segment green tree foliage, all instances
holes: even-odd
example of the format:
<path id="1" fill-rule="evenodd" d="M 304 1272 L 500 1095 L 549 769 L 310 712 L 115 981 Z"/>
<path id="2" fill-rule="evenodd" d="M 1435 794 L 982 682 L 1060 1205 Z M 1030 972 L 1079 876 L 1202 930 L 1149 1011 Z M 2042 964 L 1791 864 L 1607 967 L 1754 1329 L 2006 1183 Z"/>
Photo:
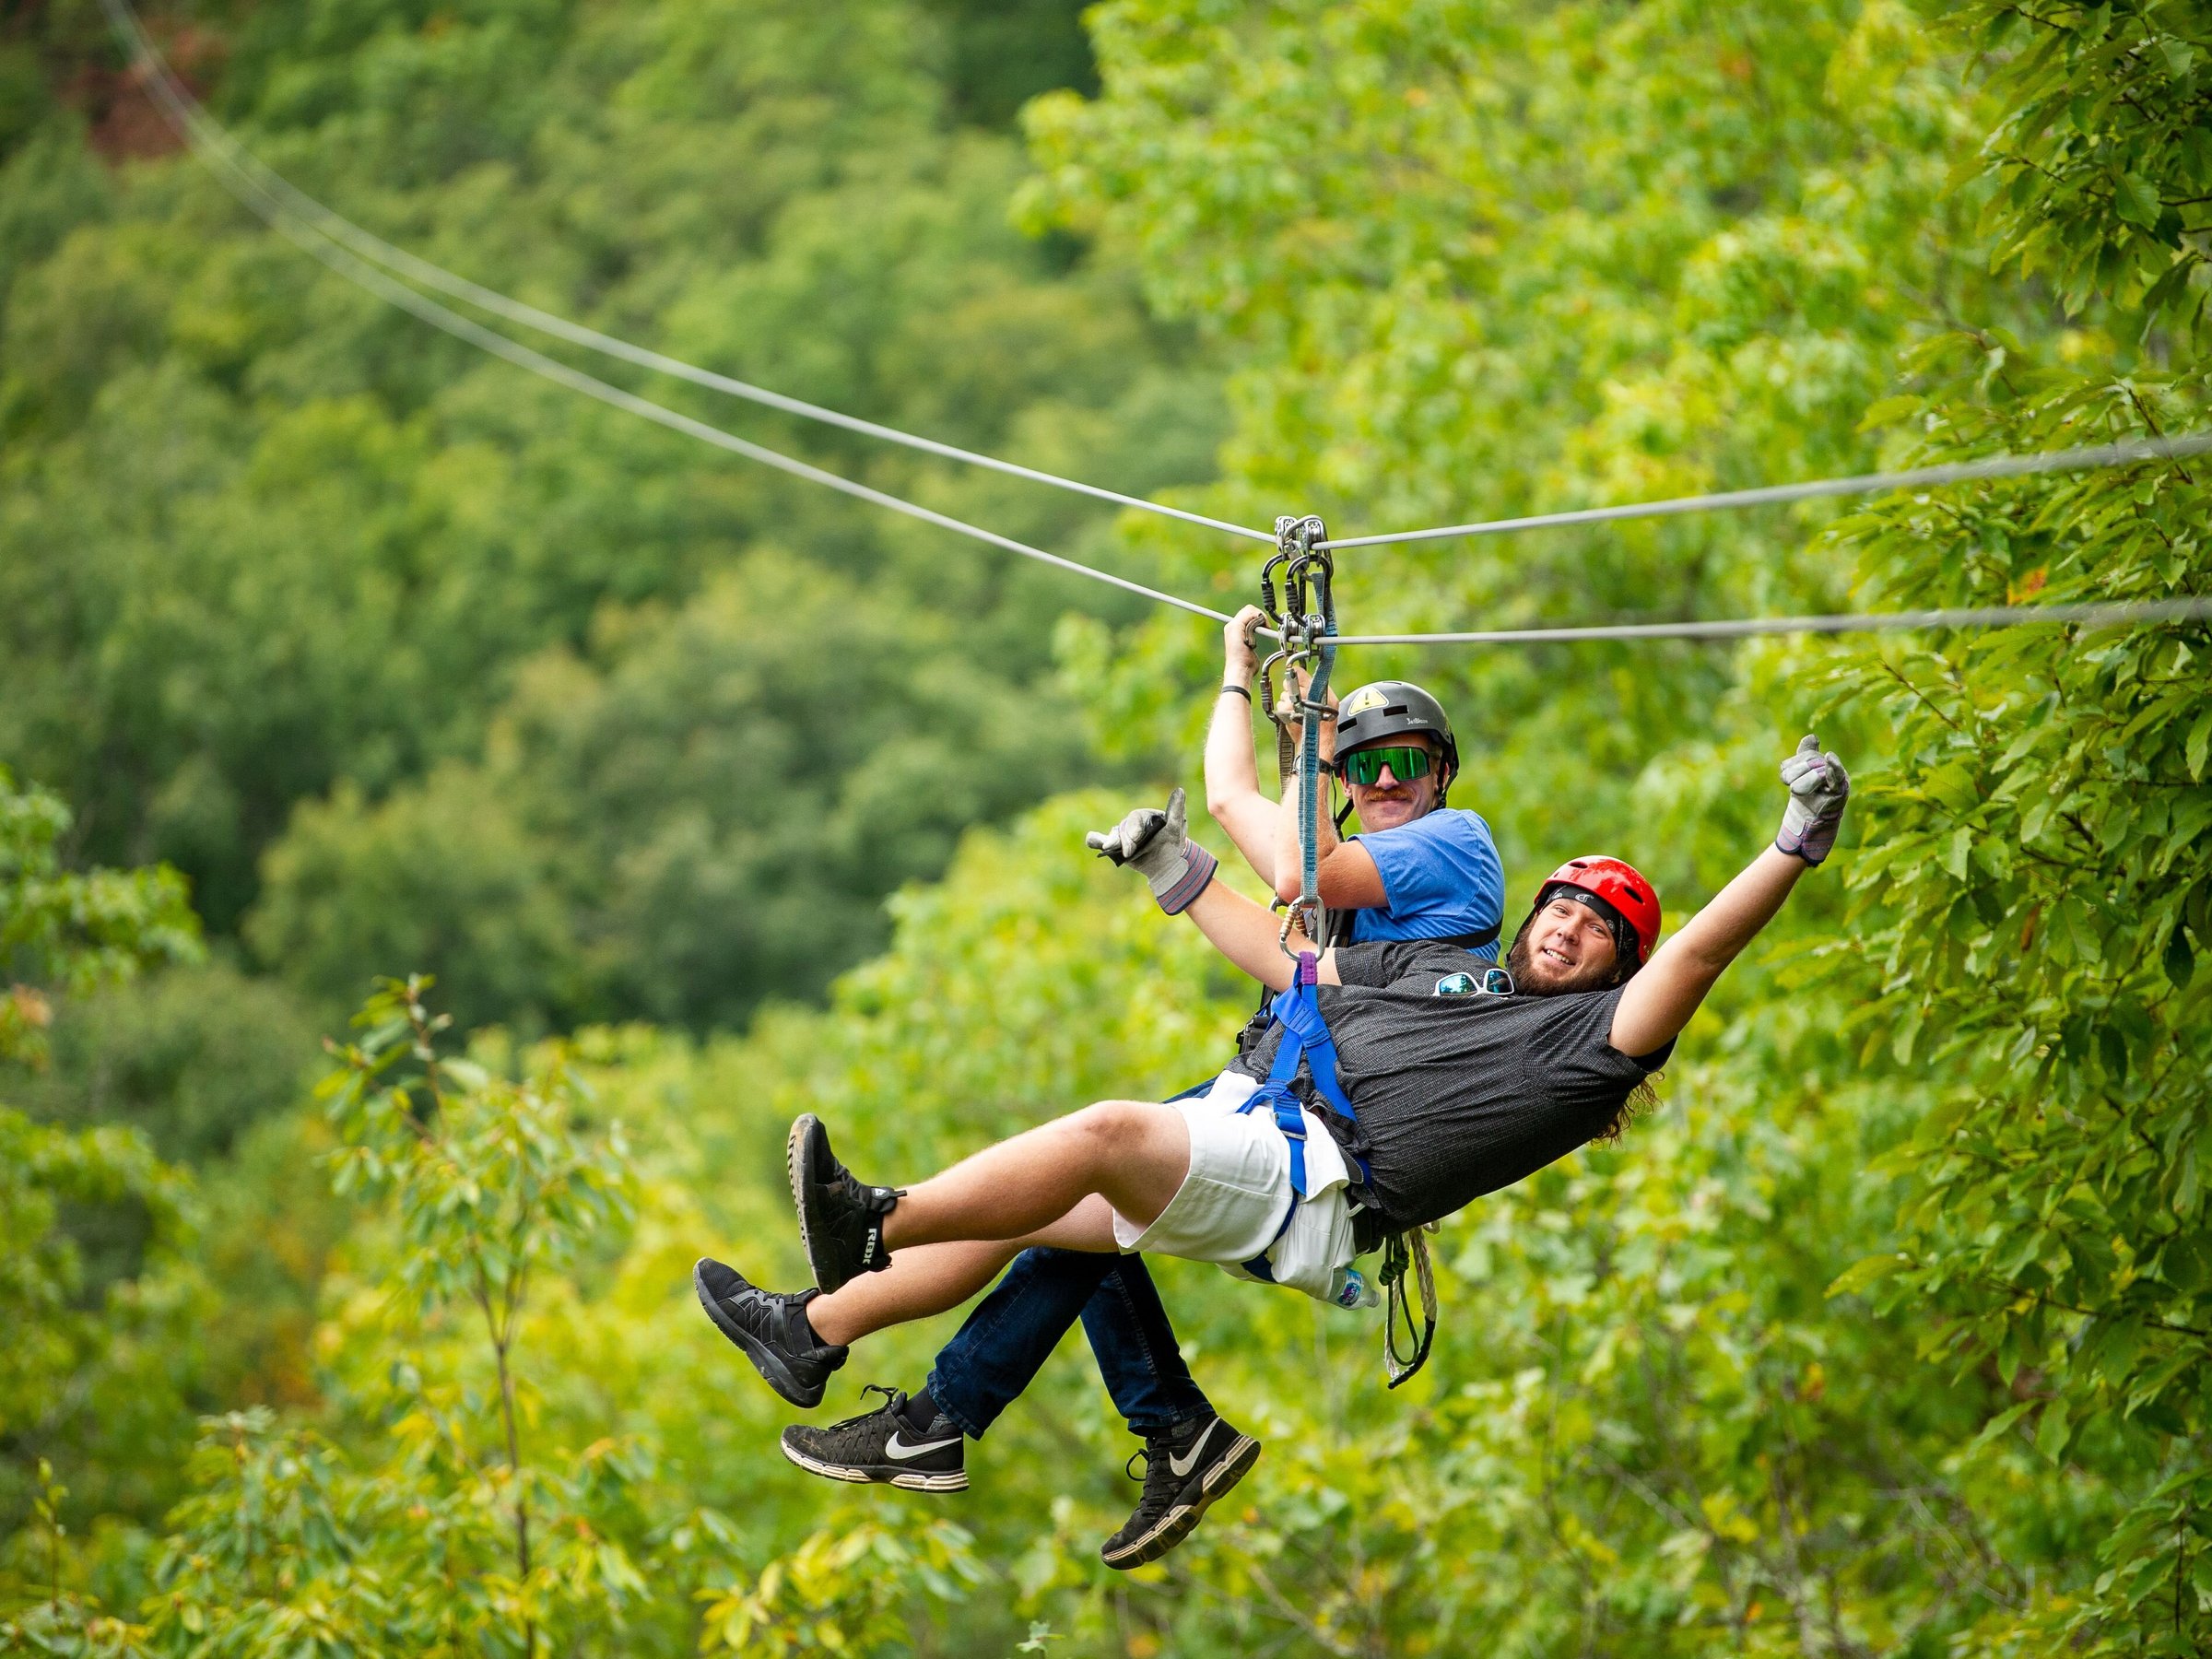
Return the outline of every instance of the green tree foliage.
<path id="1" fill-rule="evenodd" d="M 279 1117 L 297 1104 L 311 1069 L 316 1031 L 296 998 L 280 984 L 218 961 L 157 974 L 53 1001 L 42 1064 L 0 1070 L 0 1094 L 45 1122 L 126 1123 L 142 1130 L 163 1159 L 197 1165 L 228 1155 L 253 1126 Z"/>
<path id="2" fill-rule="evenodd" d="M 1939 1306 L 1947 1316 L 1924 1339 L 1931 1359 L 1993 1367 L 2013 1397 L 1982 1437 L 2097 1495 L 2110 1515 L 2086 1588 L 2032 1599 L 1988 1637 L 2014 1649 L 2190 1654 L 2212 1642 L 2212 1473 L 2204 1454 L 2212 1340 L 2212 1229 L 2206 1220 L 2204 1126 L 2212 1054 L 2197 955 L 2212 929 L 2212 795 L 2203 631 L 2136 630 L 1974 642 L 1853 671 L 1854 688 L 1894 726 L 1897 763 L 1882 788 L 1892 839 L 1860 867 L 1868 1045 L 1930 1058 L 1949 1085 L 1943 1103 L 1888 1160 L 1908 1182 L 1900 1247 L 1857 1270 L 1888 1306 Z M 2075 10 L 2030 17 L 1970 6 L 1961 21 L 2010 48 L 2002 84 L 2018 110 L 1985 147 L 2000 255 L 2045 271 L 2083 327 L 2142 335 L 2145 360 L 2122 381 L 2082 376 L 2068 356 L 1990 332 L 1935 338 L 1916 359 L 1912 388 L 1877 411 L 1941 450 L 2052 446 L 2077 432 L 2143 433 L 2204 426 L 2212 414 L 2204 341 L 2205 249 L 2189 218 L 2212 182 L 2203 65 L 2212 24 L 2199 7 L 2154 7 L 2117 18 Z M 2212 570 L 2202 470 L 2190 465 L 1879 508 L 1851 531 L 1865 571 L 1889 593 L 2153 595 L 2202 591 Z"/>
<path id="3" fill-rule="evenodd" d="M 496 1040 L 453 1053 L 421 981 L 388 984 L 365 1006 L 320 1092 L 337 1138 L 324 1173 L 337 1189 L 369 1197 L 326 1328 L 323 1426 L 282 1422 L 265 1406 L 209 1418 L 185 1471 L 192 1487 L 157 1547 L 124 1556 L 109 1539 L 100 1563 L 120 1591 L 98 1617 L 88 1601 L 29 1608 L 16 1633 L 62 1648 L 70 1641 L 158 1653 L 292 1653 L 302 1641 L 355 1653 L 626 1651 L 819 1646 L 863 1654 L 900 1651 L 919 1604 L 958 1606 L 983 1575 L 963 1529 L 946 1521 L 905 1528 L 847 1514 L 823 1526 L 816 1505 L 778 1502 L 803 1525 L 780 1551 L 757 1472 L 713 1468 L 713 1443 L 731 1428 L 714 1385 L 722 1355 L 685 1353 L 683 1307 L 666 1295 L 672 1256 L 700 1226 L 692 1195 L 705 1172 L 678 1120 L 634 1154 L 614 1113 L 744 1077 L 754 1056 L 731 1053 L 706 1066 L 641 1032 L 520 1054 Z M 765 1212 L 771 1195 L 757 1182 L 745 1201 Z"/>
<path id="4" fill-rule="evenodd" d="M 660 461 L 660 442 L 475 367 L 299 271 L 171 163 L 112 181 L 20 122 L 0 240 L 10 250 L 6 418 L 34 435 L 7 520 L 41 548 L 65 500 L 113 559 L 109 519 L 171 512 L 194 461 L 246 439 L 182 583 L 227 571 L 189 606 L 135 562 L 101 580 L 131 629 L 40 632 L 53 676 L 0 694 L 0 741 L 155 760 L 103 790 L 215 825 L 253 765 L 321 767 L 278 788 L 229 918 L 325 1002 L 375 971 L 456 964 L 459 1020 L 723 1022 L 870 947 L 861 865 L 897 881 L 888 945 L 810 1006 L 770 1006 L 740 1038 L 607 1026 L 537 1049 L 493 1030 L 455 1053 L 413 991 L 389 991 L 334 1084 L 336 1119 L 275 1117 L 239 1140 L 225 1262 L 258 1218 L 297 1255 L 316 1152 L 374 1198 L 327 1221 L 313 1335 L 290 1338 L 285 1385 L 237 1376 L 166 1522 L 124 1501 L 55 1556 L 57 1500 L 105 1465 L 21 1463 L 7 1604 L 47 1645 L 489 1651 L 1222 1653 L 2197 1654 L 2212 1645 L 2212 1473 L 2204 1462 L 2212 1240 L 2205 1217 L 2212 741 L 2201 626 L 1699 648 L 1360 654 L 1349 673 L 1409 672 L 1446 691 L 1470 760 L 1458 797 L 1498 825 L 1518 900 L 1559 856 L 1604 845 L 1650 868 L 1678 918 L 1771 831 L 1772 758 L 1817 722 L 1860 780 L 1848 842 L 1688 1032 L 1656 1114 L 1450 1220 L 1436 1243 L 1447 1324 L 1427 1372 L 1386 1394 L 1373 1322 L 1170 1262 L 1158 1269 L 1202 1382 L 1268 1449 L 1253 1480 L 1174 1556 L 1127 1576 L 1094 1561 L 1131 1500 L 1125 1438 L 1086 1365 L 1064 1358 L 971 1453 L 968 1501 L 830 1489 L 774 1456 L 783 1409 L 692 1307 L 684 1278 L 703 1249 L 778 1287 L 801 1277 L 778 1151 L 794 1112 L 821 1112 L 865 1177 L 900 1181 L 1086 1098 L 1167 1093 L 1216 1069 L 1251 989 L 1078 846 L 1125 792 L 1066 795 L 950 843 L 1063 782 L 1072 706 L 1112 755 L 1189 754 L 1218 660 L 1190 618 L 1061 624 L 1065 703 L 1025 702 L 1065 594 L 762 480 Z M 790 385 L 1092 474 L 1159 484 L 1201 476 L 1209 404 L 1127 295 L 1208 337 L 1236 422 L 1206 506 L 1249 521 L 1318 507 L 1341 533 L 2206 426 L 2203 6 L 1494 5 L 1486 0 L 1113 0 L 1089 13 L 1100 90 L 1031 104 L 1030 247 L 1002 221 L 1019 171 L 999 140 L 947 124 L 941 100 L 972 98 L 909 11 L 349 9 L 239 20 L 217 92 L 277 159 L 328 194 L 379 180 L 383 227 L 535 295 Z M 1352 628 L 2204 593 L 2204 474 L 2192 463 L 1721 518 L 1346 554 L 1339 592 Z M 1014 489 L 826 445 L 818 452 L 975 515 L 1234 601 L 1252 564 L 1184 530 L 1100 528 Z M 236 698 L 294 661 L 327 677 L 310 744 L 259 756 Z M 950 1317 L 871 1341 L 835 1382 L 830 1415 L 864 1382 L 918 1383 Z M 241 668 L 218 619 L 291 583 L 324 606 Z M 60 718 L 150 663 L 195 726 Z M 125 430 L 169 432 L 129 490 L 88 493 Z M 72 1377 L 135 1351 L 89 1326 Z M 789 947 L 782 902 L 830 943 Z M 24 582 L 18 618 L 66 590 Z"/>
<path id="5" fill-rule="evenodd" d="M 8 1335 L 0 1345 L 0 1621 L 32 1604 L 41 1629 L 81 1626 L 80 1587 L 63 1538 L 76 1515 L 156 1511 L 173 1484 L 181 1346 L 200 1309 L 188 1253 L 192 1219 L 186 1182 L 155 1157 L 142 1134 L 119 1124 L 66 1133 L 0 1103 L 0 1325 Z M 20 787 L 0 768 L 0 976 L 14 981 L 0 1022 L 0 1062 L 42 1063 L 51 989 L 83 991 L 129 979 L 148 967 L 196 956 L 197 929 L 173 870 L 65 872 L 56 852 L 72 822 L 65 806 L 45 790 Z M 12 1642 L 18 1627 L 1 1621 L 0 1633 Z"/>
<path id="6" fill-rule="evenodd" d="M 806 564 L 814 606 L 845 612 L 855 653 L 912 637 L 883 664 L 818 653 L 765 694 L 777 708 L 833 696 L 865 751 L 796 759 L 808 788 L 881 797 L 925 757 L 947 802 L 1030 803 L 1068 777 L 1068 705 L 1050 685 L 1050 634 L 1070 586 L 524 380 L 347 288 L 251 219 L 188 158 L 106 166 L 83 135 L 112 158 L 158 135 L 87 5 L 29 18 L 14 63 L 38 62 L 55 94 L 17 110 L 0 164 L 0 429 L 7 433 L 0 525 L 0 749 L 77 802 L 94 856 L 168 859 L 190 874 L 213 931 L 233 935 L 263 896 L 263 865 L 337 883 L 326 904 L 278 894 L 253 932 L 272 967 L 350 1008 L 374 972 L 435 969 L 469 990 L 468 1018 L 735 1018 L 771 983 L 805 993 L 884 938 L 876 903 L 901 880 L 942 865 L 954 815 L 912 829 L 889 861 L 763 847 L 750 828 L 768 774 L 672 802 L 665 815 L 577 820 L 619 801 L 548 766 L 436 888 L 445 933 L 394 942 L 377 931 L 396 881 L 377 812 L 450 846 L 468 790 L 449 771 L 498 771 L 497 731 L 530 712 L 525 687 L 573 656 L 629 683 L 682 677 L 660 642 L 735 626 L 724 582 L 743 565 Z M 227 122 L 299 182 L 429 256 L 573 315 L 789 391 L 943 437 L 1150 490 L 1206 474 L 1218 400 L 1177 333 L 1147 320 L 1126 279 L 1013 230 L 1005 208 L 1021 163 L 1009 137 L 960 123 L 1082 67 L 1065 6 L 1001 17 L 870 0 L 833 7 L 688 0 L 616 11 L 530 0 L 461 6 L 157 9 L 153 21 Z M 656 389 L 703 416 L 1018 535 L 1113 556 L 1108 524 L 1088 503 L 949 469 L 685 389 Z M 656 948 L 637 952 L 626 896 L 677 843 L 775 961 L 763 976 L 688 962 L 678 993 Z M 914 660 L 958 628 L 989 667 L 961 697 L 912 690 Z M 975 708 L 1001 697 L 1039 702 L 1035 715 L 992 722 L 1014 750 L 971 745 Z M 797 892 L 837 914 L 818 932 L 784 919 Z M 754 604 L 784 604 L 795 577 L 754 574 Z M 556 817 L 569 841 L 551 868 L 536 841 Z M 830 773 L 895 753 L 879 782 Z"/>
<path id="7" fill-rule="evenodd" d="M 156 1639 L 251 1653 L 286 1652 L 304 1639 L 371 1651 L 539 1651 L 541 1641 L 562 1647 L 574 1622 L 614 1619 L 646 1584 L 618 1540 L 602 1536 L 587 1517 L 593 1500 L 618 1504 L 630 1467 L 619 1444 L 603 1440 L 561 1469 L 546 1468 L 526 1441 L 520 1335 L 534 1291 L 603 1225 L 626 1214 L 624 1149 L 618 1127 L 603 1136 L 575 1133 L 578 1086 L 558 1055 L 516 1083 L 497 1079 L 473 1060 L 439 1052 L 445 1018 L 426 1009 L 421 981 L 386 984 L 356 1018 L 361 1033 L 320 1090 L 341 1139 L 331 1163 L 335 1187 L 385 1201 L 394 1226 L 391 1308 L 403 1342 L 439 1347 L 459 1362 L 442 1374 L 403 1363 L 360 1404 L 387 1417 L 389 1462 L 358 1474 L 310 1430 L 279 1435 L 265 1411 L 212 1422 L 199 1458 L 205 1488 L 178 1511 L 179 1535 L 159 1570 Z"/>
<path id="8" fill-rule="evenodd" d="M 1094 93 L 1098 88 L 1087 38 L 1079 22 L 1080 0 L 927 0 L 932 12 L 945 20 L 947 40 L 946 85 L 953 108 L 964 119 L 994 127 L 1010 125 L 1023 102 L 1035 95 L 1062 88 Z"/>
<path id="9" fill-rule="evenodd" d="M 0 767 L 0 979 L 8 982 L 5 999 L 0 999 L 0 1061 L 40 1062 L 44 1059 L 53 989 L 80 994 L 131 977 L 150 964 L 195 960 L 199 950 L 197 921 L 190 909 L 183 882 L 172 868 L 72 872 L 64 868 L 60 851 L 73 826 L 72 814 L 58 796 L 39 787 L 18 788 L 6 767 Z"/>
<path id="10" fill-rule="evenodd" d="M 1072 782 L 1082 737 L 1071 716 L 987 665 L 966 662 L 961 629 L 939 615 L 901 618 L 875 607 L 862 584 L 758 554 L 675 613 L 609 619 L 589 655 L 547 654 L 528 665 L 478 766 L 447 765 L 373 808 L 350 791 L 303 812 L 267 863 L 267 896 L 250 930 L 254 946 L 329 998 L 347 994 L 363 963 L 447 962 L 471 987 L 456 1004 L 464 1018 L 574 1022 L 634 1009 L 691 1027 L 733 1022 L 766 994 L 809 995 L 881 935 L 881 888 L 942 869 L 960 827 L 1016 811 L 1044 784 Z"/>
<path id="11" fill-rule="evenodd" d="M 1594 4 L 1513 9 L 1461 0 L 1253 9 L 1160 4 L 1107 6 L 1095 21 L 1107 96 L 1040 100 L 1028 117 L 1042 169 L 1029 210 L 1130 250 L 1157 304 L 1225 334 L 1247 361 L 1219 506 L 1261 523 L 1289 508 L 1320 512 L 1338 535 L 1579 507 L 1866 468 L 1879 459 L 1859 417 L 1885 391 L 1933 293 L 2028 327 L 2032 304 L 1987 280 L 1949 176 L 1994 114 L 1936 40 L 1896 6 L 1684 7 Z M 1848 596 L 1848 562 L 1806 535 L 1836 510 L 1816 504 L 1766 515 L 1672 519 L 1465 543 L 1416 544 L 1347 554 L 1345 592 L 1359 628 L 1409 629 L 1837 608 Z M 1487 760 L 1475 783 L 1517 850 L 1621 820 L 1631 781 L 1686 708 L 1716 706 L 1737 678 L 1727 657 L 1705 648 L 1639 647 L 1429 657 L 1367 652 L 1347 671 L 1441 679 Z M 1146 649 L 1123 656 L 1113 712 L 1150 715 L 1164 687 L 1197 681 L 1204 638 L 1163 622 Z M 1565 811 L 1553 793 L 1503 784 L 1565 754 L 1586 758 L 1588 803 Z M 1244 556 L 1174 538 L 1185 583 L 1245 588 Z M 1715 877 L 1686 841 L 1657 861 L 1662 881 Z"/>
<path id="12" fill-rule="evenodd" d="M 0 1241 L 8 1265 L 0 1279 L 0 1315 L 10 1334 L 0 1365 L 0 1644 L 68 1639 L 100 1613 L 71 1532 L 89 1524 L 96 1535 L 113 1535 L 119 1518 L 153 1522 L 174 1496 L 189 1436 L 186 1351 L 208 1299 L 193 1262 L 190 1188 L 182 1174 L 155 1159 L 141 1135 L 121 1127 L 64 1133 L 0 1105 Z"/>
<path id="13" fill-rule="evenodd" d="M 1999 260 L 2017 263 L 2022 276 L 2045 275 L 2069 310 L 2077 312 L 2107 300 L 2138 313 L 2148 325 L 2187 335 L 2204 323 L 2206 300 L 2206 200 L 2212 196 L 2212 86 L 2206 74 L 2212 28 L 2200 6 L 2174 2 L 2099 9 L 2070 6 L 2037 10 L 1971 0 L 1951 9 L 1952 29 L 1993 55 L 2006 115 L 1983 146 L 1985 169 L 2001 190 L 1992 197 L 1988 218 Z"/>
<path id="14" fill-rule="evenodd" d="M 1133 247 L 1159 300 L 1218 319 L 1255 344 L 1238 480 L 1345 495 L 1383 523 L 1471 517 L 1831 470 L 1870 460 L 2035 449 L 2206 425 L 2203 358 L 2205 143 L 2202 7 L 1963 8 L 1927 29 L 1890 6 L 1794 13 L 1565 6 L 1511 21 L 1479 6 L 1318 6 L 1276 16 L 1136 3 L 1100 13 L 1104 99 L 1035 105 L 1030 124 L 1049 169 L 1035 206 Z M 1724 1511 L 1683 1500 L 1632 1417 L 1562 1461 L 1709 1524 L 1677 1590 L 1744 1629 L 1752 1606 L 1790 1608 L 1789 1651 L 1883 1651 L 1945 1625 L 1991 1651 L 2201 1652 L 2207 1639 L 2202 1424 L 2204 1228 L 2194 1139 L 2206 1102 L 2191 908 L 2208 876 L 2202 629 L 2053 631 L 1848 653 L 1747 651 L 1724 668 L 1703 735 L 1642 700 L 1698 684 L 1653 652 L 1610 669 L 1594 652 L 1474 669 L 1478 718 L 1509 725 L 1470 782 L 1516 832 L 1620 837 L 1596 780 L 1571 806 L 1510 782 L 1522 768 L 1605 754 L 1625 724 L 1633 793 L 1710 806 L 1774 703 L 1854 722 L 1871 759 L 1852 933 L 1833 946 L 1830 1018 L 1766 1058 L 1772 994 L 1750 995 L 1760 1040 L 1731 1050 L 1779 1114 L 1799 1077 L 1872 1079 L 1927 1114 L 1875 1113 L 1865 1218 L 1806 1241 L 1811 1261 L 1850 1235 L 1888 1245 L 1837 1283 L 1865 1290 L 1966 1389 L 1946 1406 L 1930 1372 L 1918 1399 L 1824 1405 L 1812 1443 L 1788 1388 L 1759 1413 L 1806 1457 L 1870 1436 L 1941 1480 L 1895 1479 L 1942 1520 L 1914 1553 L 1979 1565 L 1960 1599 L 1921 1586 L 1884 1613 L 1885 1565 L 1834 1543 L 1870 1533 L 1862 1498 L 1828 1523 L 1778 1476 L 1771 1506 L 1747 1494 L 1730 1569 Z M 1937 603 L 2204 592 L 2203 497 L 2194 467 L 2164 467 L 1883 502 L 1783 559 L 1768 528 L 1712 524 L 1361 557 L 1359 626 L 1459 618 Z M 1613 1509 L 1584 1567 L 1509 1605 L 1534 1648 L 1567 1641 L 1566 1614 L 1657 1640 L 1635 1584 L 1654 1557 Z M 1712 880 L 1711 833 L 1650 838 L 1662 870 Z M 1487 1430 L 1559 1457 L 1558 1418 Z M 1627 1202 L 1617 1187 L 1569 1236 L 1606 1235 Z M 1163 627 L 1129 677 L 1157 677 L 1182 638 Z M 1169 204 L 1196 190 L 1218 210 L 1179 215 Z M 1833 1342 L 1857 1300 L 1814 1323 Z M 1558 73 L 1502 73 L 1528 53 Z M 1633 1331 L 1633 1302 L 1601 1325 Z"/>

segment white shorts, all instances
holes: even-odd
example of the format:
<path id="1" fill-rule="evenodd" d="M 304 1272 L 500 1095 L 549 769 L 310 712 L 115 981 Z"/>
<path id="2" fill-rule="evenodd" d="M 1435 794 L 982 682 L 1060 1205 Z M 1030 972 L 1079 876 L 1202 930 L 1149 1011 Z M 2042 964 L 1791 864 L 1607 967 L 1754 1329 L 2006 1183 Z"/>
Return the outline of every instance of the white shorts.
<path id="1" fill-rule="evenodd" d="M 1114 1213 L 1114 1239 L 1124 1252 L 1151 1252 L 1219 1264 L 1238 1277 L 1254 1277 L 1241 1265 L 1265 1253 L 1274 1281 L 1326 1300 L 1335 1270 L 1354 1258 L 1344 1158 L 1322 1121 L 1306 1112 L 1308 1195 L 1283 1229 L 1284 1215 L 1292 1199 L 1288 1143 L 1267 1109 L 1241 1113 L 1236 1110 L 1260 1088 L 1255 1080 L 1237 1071 L 1223 1072 L 1206 1096 L 1171 1102 L 1184 1116 L 1190 1135 L 1190 1171 L 1170 1203 L 1147 1228 Z"/>

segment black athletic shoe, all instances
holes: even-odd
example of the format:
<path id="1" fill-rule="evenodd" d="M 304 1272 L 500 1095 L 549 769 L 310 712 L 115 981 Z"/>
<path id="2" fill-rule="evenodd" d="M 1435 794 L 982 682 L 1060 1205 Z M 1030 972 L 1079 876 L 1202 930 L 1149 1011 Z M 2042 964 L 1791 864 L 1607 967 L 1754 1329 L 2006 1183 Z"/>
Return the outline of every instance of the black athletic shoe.
<path id="1" fill-rule="evenodd" d="M 1155 1559 L 1177 1547 L 1196 1526 L 1209 1506 L 1237 1484 L 1255 1464 L 1262 1449 L 1260 1441 L 1237 1430 L 1217 1415 L 1210 1415 L 1179 1435 L 1160 1434 L 1148 1437 L 1145 1448 L 1131 1457 L 1147 1459 L 1142 1495 L 1131 1519 L 1101 1547 L 1101 1559 L 1112 1568 L 1126 1570 Z"/>
<path id="2" fill-rule="evenodd" d="M 806 1320 L 805 1307 L 818 1292 L 782 1294 L 759 1290 L 729 1265 L 703 1257 L 694 1266 L 694 1288 L 702 1308 L 724 1335 L 742 1349 L 778 1394 L 794 1406 L 811 1409 L 821 1401 L 829 1376 L 845 1364 L 850 1348 L 820 1342 Z"/>
<path id="3" fill-rule="evenodd" d="M 907 1395 L 879 1385 L 867 1385 L 864 1392 L 882 1393 L 888 1398 L 884 1407 L 823 1429 L 796 1424 L 783 1430 L 779 1442 L 785 1457 L 799 1467 L 829 1478 L 855 1483 L 885 1483 L 917 1491 L 951 1492 L 968 1489 L 964 1463 L 964 1434 L 949 1418 L 938 1414 L 926 1430 L 915 1430 L 900 1415 Z"/>
<path id="4" fill-rule="evenodd" d="M 866 1186 L 857 1181 L 831 1153 L 827 1129 L 809 1112 L 794 1121 L 787 1144 L 787 1165 L 804 1245 L 818 1288 L 825 1293 L 836 1290 L 858 1274 L 888 1268 L 891 1257 L 882 1240 L 883 1221 L 902 1192 L 889 1188 Z"/>

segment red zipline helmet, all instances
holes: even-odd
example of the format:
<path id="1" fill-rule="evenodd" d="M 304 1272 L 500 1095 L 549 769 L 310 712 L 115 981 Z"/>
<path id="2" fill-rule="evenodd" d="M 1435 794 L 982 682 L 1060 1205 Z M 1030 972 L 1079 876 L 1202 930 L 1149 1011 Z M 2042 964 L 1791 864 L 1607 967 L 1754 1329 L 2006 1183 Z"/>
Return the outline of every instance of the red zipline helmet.
<path id="1" fill-rule="evenodd" d="M 1570 887 L 1600 898 L 1627 922 L 1636 935 L 1638 964 L 1646 961 L 1662 928 L 1662 909 L 1654 888 L 1633 866 L 1619 859 L 1599 855 L 1587 855 L 1571 859 L 1553 872 L 1538 888 L 1536 909 L 1547 901 L 1555 887 Z"/>

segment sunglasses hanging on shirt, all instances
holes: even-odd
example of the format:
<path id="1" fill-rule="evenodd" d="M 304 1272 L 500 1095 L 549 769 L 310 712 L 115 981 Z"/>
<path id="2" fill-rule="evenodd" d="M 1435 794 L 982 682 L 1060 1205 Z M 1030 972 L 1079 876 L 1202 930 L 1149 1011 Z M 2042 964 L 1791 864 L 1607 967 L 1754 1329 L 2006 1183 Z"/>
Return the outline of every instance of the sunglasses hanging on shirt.
<path id="1" fill-rule="evenodd" d="M 1509 970 L 1491 965 L 1479 973 L 1455 972 L 1438 981 L 1431 994 L 1439 996 L 1487 994 L 1511 996 L 1516 994 L 1515 984 Z"/>

